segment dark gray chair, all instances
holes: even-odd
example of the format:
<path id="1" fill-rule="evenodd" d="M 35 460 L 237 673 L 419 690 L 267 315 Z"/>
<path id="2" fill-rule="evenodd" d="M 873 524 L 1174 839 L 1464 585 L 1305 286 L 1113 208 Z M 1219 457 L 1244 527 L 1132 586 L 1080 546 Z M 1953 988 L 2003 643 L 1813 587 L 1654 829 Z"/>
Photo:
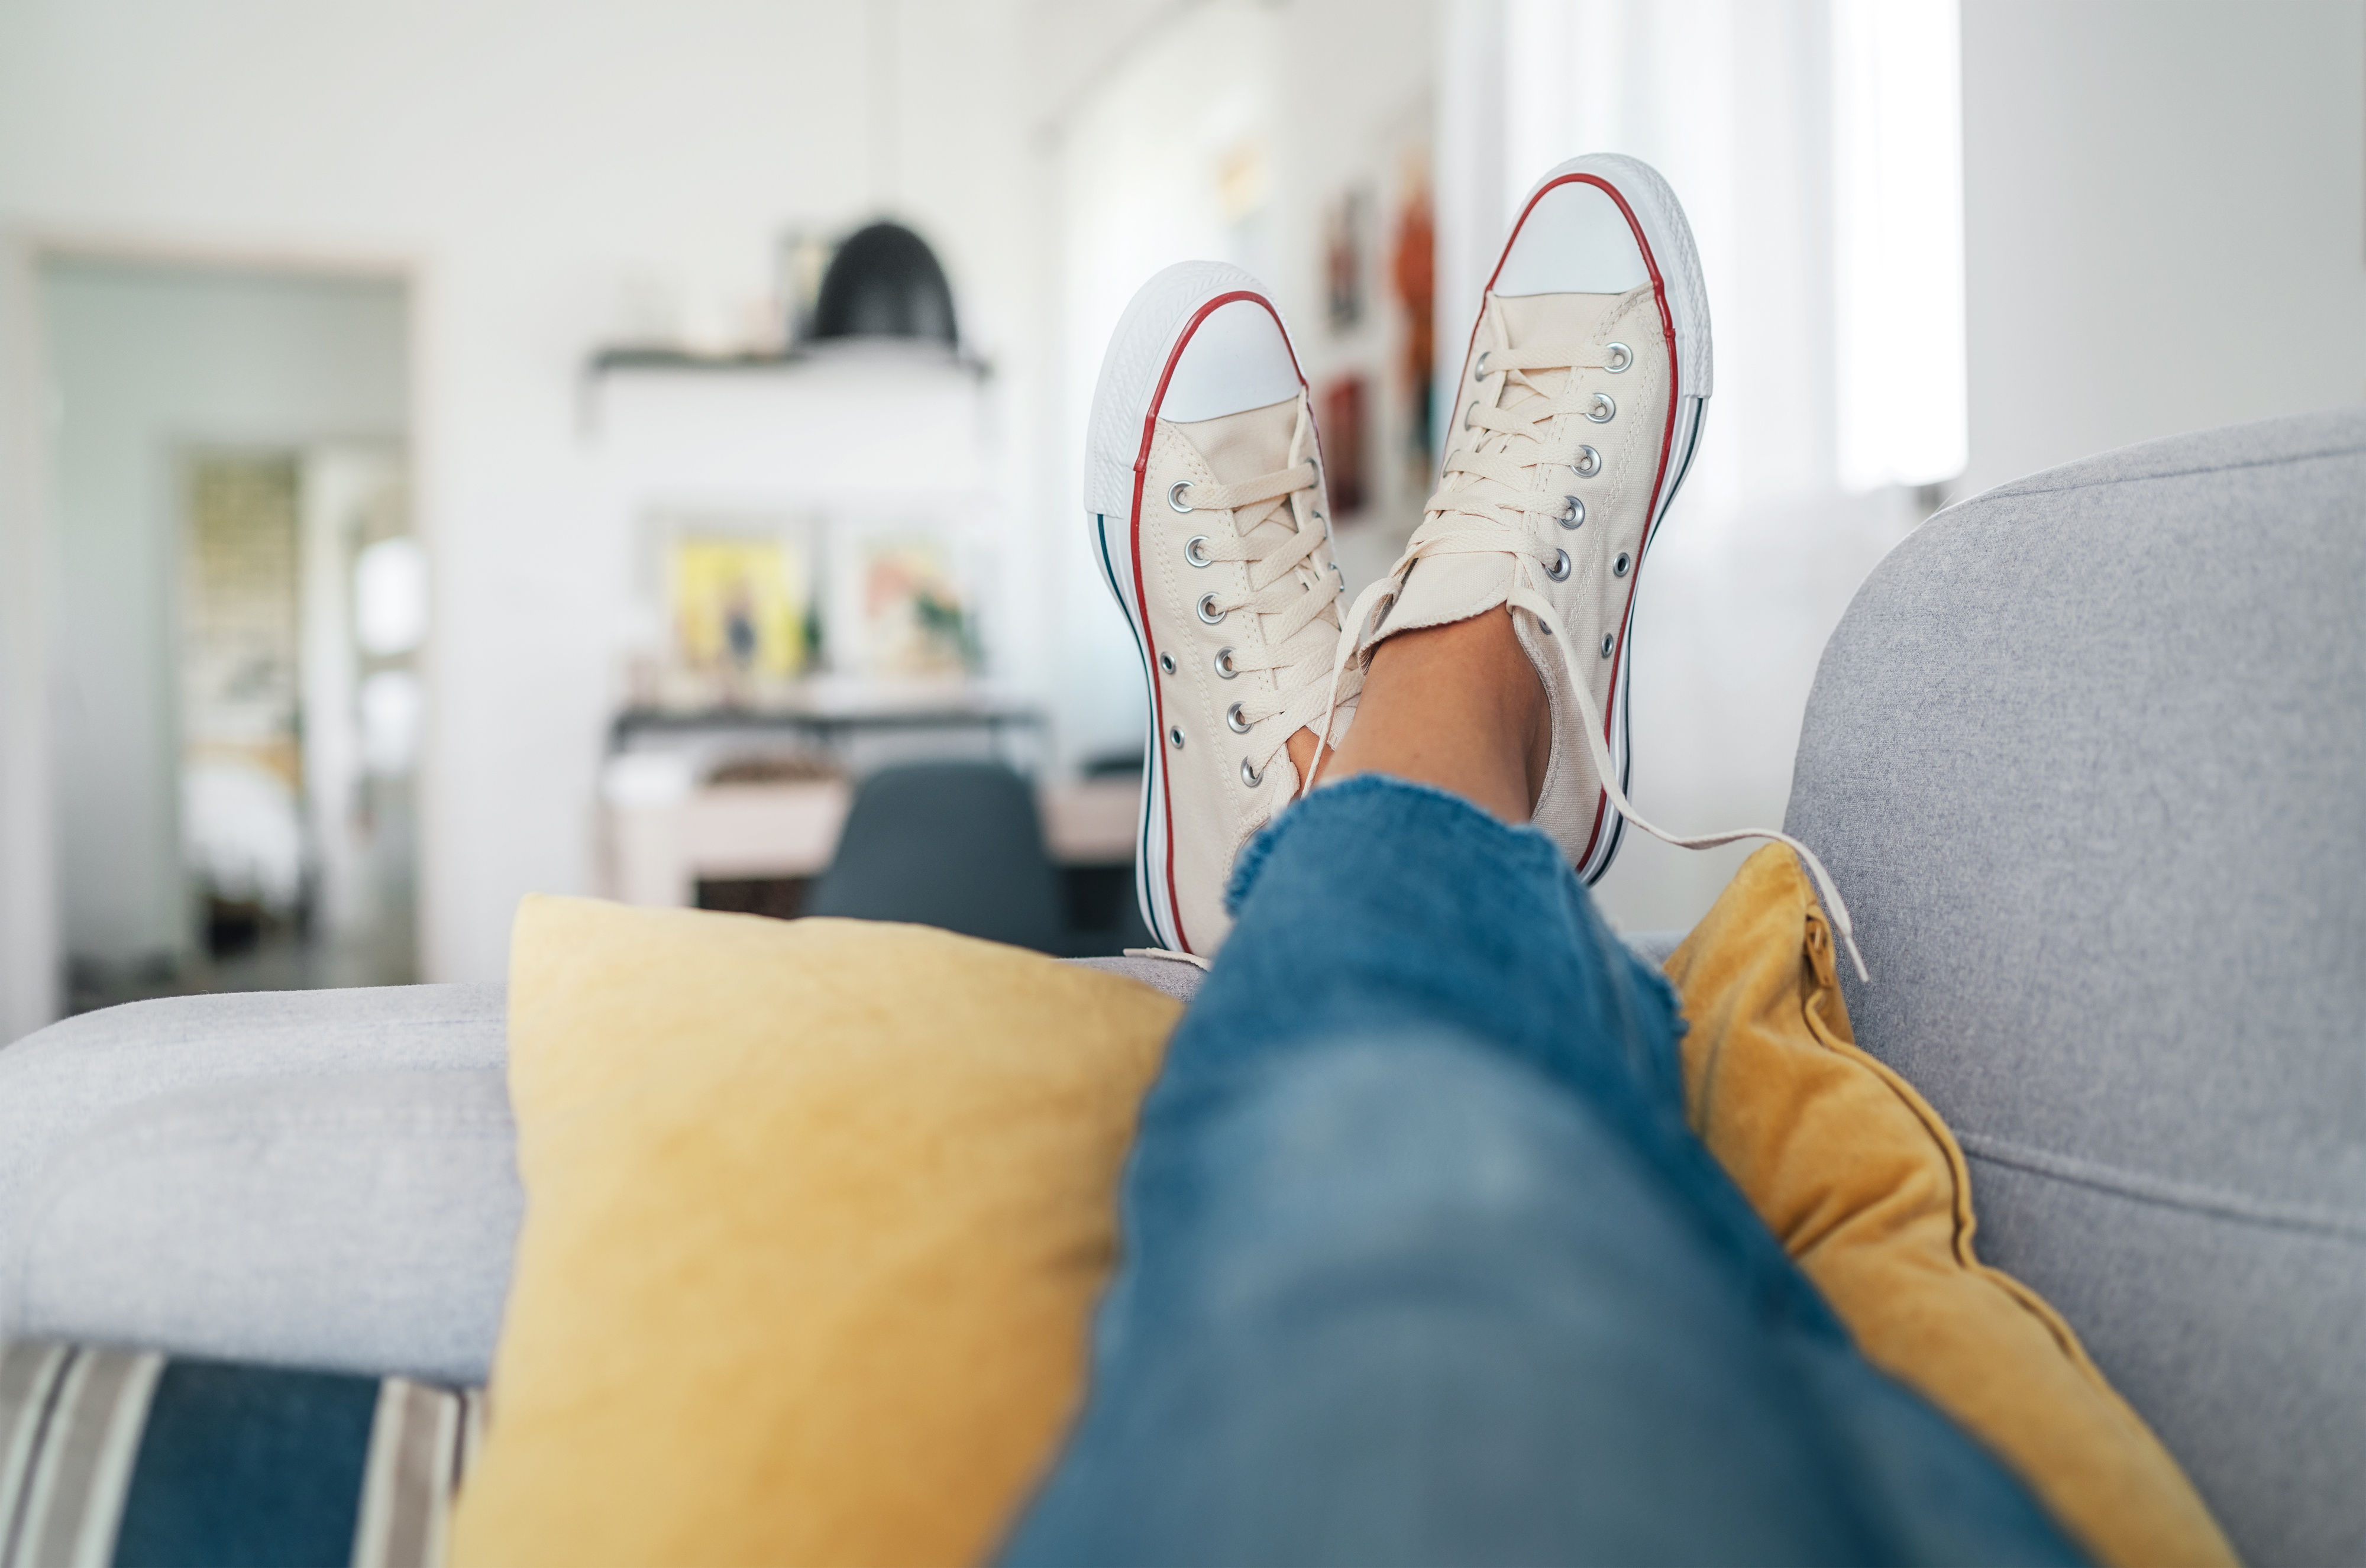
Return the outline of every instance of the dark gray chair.
<path id="1" fill-rule="evenodd" d="M 959 761 L 915 764 L 886 769 L 870 776 L 860 787 L 834 859 L 817 885 L 805 908 L 806 914 L 919 923 L 1055 954 L 1065 953 L 1068 940 L 1058 878 L 1044 850 L 1033 792 L 1024 777 L 1000 763 Z"/>

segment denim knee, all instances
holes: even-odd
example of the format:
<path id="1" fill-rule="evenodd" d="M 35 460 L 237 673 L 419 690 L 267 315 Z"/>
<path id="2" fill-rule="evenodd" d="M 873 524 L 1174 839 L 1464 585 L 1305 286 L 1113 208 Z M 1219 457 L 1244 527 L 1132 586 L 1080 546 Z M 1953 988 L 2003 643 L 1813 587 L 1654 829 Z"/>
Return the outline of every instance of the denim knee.
<path id="1" fill-rule="evenodd" d="M 1384 1249 L 1398 1257 L 1420 1253 L 1422 1237 L 1440 1241 L 1536 1224 L 1549 1216 L 1566 1175 L 1569 1106 L 1537 1073 L 1498 1053 L 1439 1032 L 1419 1032 L 1394 1038 L 1358 1039 L 1275 1061 L 1267 1089 L 1211 1131 L 1209 1179 L 1257 1198 L 1234 1210 L 1261 1232 L 1259 1250 L 1276 1268 L 1336 1267 L 1346 1253 Z"/>
<path id="2" fill-rule="evenodd" d="M 1256 1084 L 1204 1123 L 1183 1188 L 1193 1194 L 1174 1236 L 1189 1252 L 1161 1283 L 1171 1304 L 1222 1317 L 1290 1314 L 1301 1285 L 1332 1293 L 1352 1280 L 1357 1289 L 1414 1297 L 1482 1284 L 1510 1306 L 1525 1293 L 1555 1296 L 1577 1287 L 1565 1264 L 1601 1218 L 1572 1196 L 1613 1186 L 1648 1199 L 1655 1188 L 1626 1135 L 1522 1062 L 1446 1032 L 1420 1031 L 1390 1037 L 1355 1037 L 1273 1059 Z"/>

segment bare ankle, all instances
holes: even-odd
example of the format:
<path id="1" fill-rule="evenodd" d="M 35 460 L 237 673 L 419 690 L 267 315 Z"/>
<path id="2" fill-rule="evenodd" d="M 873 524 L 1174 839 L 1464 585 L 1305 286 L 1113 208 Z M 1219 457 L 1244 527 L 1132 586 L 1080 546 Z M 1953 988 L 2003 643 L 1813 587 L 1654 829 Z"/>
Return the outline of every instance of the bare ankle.
<path id="1" fill-rule="evenodd" d="M 1527 821 L 1549 753 L 1549 706 L 1533 666 L 1517 641 L 1508 612 L 1499 608 L 1467 620 L 1399 634 L 1385 640 L 1375 652 L 1353 727 L 1322 773 L 1330 783 L 1364 772 L 1383 773 L 1447 789 L 1510 822 Z"/>
<path id="2" fill-rule="evenodd" d="M 1315 775 L 1318 750 L 1316 737 L 1312 729 L 1301 728 L 1291 735 L 1285 743 L 1287 754 L 1299 778 L 1304 782 L 1304 788 L 1310 789 L 1319 781 Z"/>

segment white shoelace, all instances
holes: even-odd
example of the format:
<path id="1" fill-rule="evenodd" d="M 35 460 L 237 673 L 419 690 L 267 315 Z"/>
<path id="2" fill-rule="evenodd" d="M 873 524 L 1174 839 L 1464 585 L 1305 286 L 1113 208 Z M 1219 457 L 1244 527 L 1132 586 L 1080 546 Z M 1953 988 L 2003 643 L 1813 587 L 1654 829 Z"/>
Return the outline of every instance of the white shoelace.
<path id="1" fill-rule="evenodd" d="M 1127 948 L 1122 950 L 1122 956 L 1129 958 L 1162 960 L 1178 962 L 1192 965 L 1204 972 L 1211 970 L 1211 961 L 1204 956 L 1177 950 L 1156 947 L 1144 948 Z"/>
<path id="2" fill-rule="evenodd" d="M 1458 554 L 1511 554 L 1516 566 L 1506 605 L 1530 614 L 1558 647 L 1580 710 L 1583 732 L 1602 789 L 1614 807 L 1635 827 L 1674 847 L 1701 850 L 1749 839 L 1766 839 L 1790 847 L 1807 864 L 1861 980 L 1870 983 L 1846 905 L 1820 858 L 1802 842 L 1776 829 L 1745 829 L 1696 836 L 1676 835 L 1643 818 L 1622 789 L 1606 740 L 1608 728 L 1564 624 L 1542 589 L 1564 558 L 1561 546 L 1538 537 L 1538 524 L 1551 524 L 1560 506 L 1535 491 L 1534 471 L 1553 459 L 1546 445 L 1552 423 L 1560 414 L 1585 414 L 1594 408 L 1596 394 L 1576 394 L 1577 368 L 1607 367 L 1601 347 L 1550 344 L 1514 350 L 1498 344 L 1482 355 L 1483 378 L 1507 378 L 1501 408 L 1481 400 L 1463 414 L 1466 428 L 1486 432 L 1472 447 L 1449 455 L 1439 490 L 1425 502 L 1425 536 L 1412 543 L 1391 571 L 1358 596 L 1336 649 L 1330 689 L 1317 735 L 1328 735 L 1337 705 L 1361 692 L 1361 671 L 1348 668 L 1374 610 L 1416 558 Z M 1567 370 L 1563 391 L 1549 393 L 1527 371 Z M 1441 516 L 1457 519 L 1455 525 L 1426 532 Z"/>
<path id="3" fill-rule="evenodd" d="M 1195 564 L 1234 560 L 1246 565 L 1250 592 L 1242 597 L 1211 592 L 1200 603 L 1219 618 L 1245 610 L 1255 617 L 1256 634 L 1216 656 L 1218 672 L 1228 679 L 1260 671 L 1272 671 L 1275 689 L 1268 695 L 1247 687 L 1227 711 L 1227 723 L 1245 737 L 1270 720 L 1279 719 L 1245 754 L 1243 763 L 1260 778 L 1290 736 L 1325 717 L 1340 626 L 1335 581 L 1313 561 L 1328 536 L 1314 513 L 1318 467 L 1311 460 L 1231 485 L 1187 485 L 1179 491 L 1189 511 L 1232 513 L 1234 536 L 1194 538 Z"/>

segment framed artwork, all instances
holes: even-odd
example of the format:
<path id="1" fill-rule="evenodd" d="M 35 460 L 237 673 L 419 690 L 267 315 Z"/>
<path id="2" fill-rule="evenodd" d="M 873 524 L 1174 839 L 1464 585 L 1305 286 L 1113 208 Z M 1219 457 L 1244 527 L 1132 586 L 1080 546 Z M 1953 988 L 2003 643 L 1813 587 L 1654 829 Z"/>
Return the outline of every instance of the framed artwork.
<path id="1" fill-rule="evenodd" d="M 669 563 L 669 595 L 675 660 L 683 670 L 725 673 L 762 681 L 791 680 L 806 671 L 813 650 L 808 627 L 812 596 L 809 563 L 796 543 L 775 535 L 684 531 L 672 540 Z"/>
<path id="2" fill-rule="evenodd" d="M 1436 238 L 1426 149 L 1414 144 L 1403 152 L 1391 228 L 1391 283 L 1404 322 L 1400 341 L 1399 393 L 1403 401 L 1403 435 L 1399 448 L 1409 489 L 1425 494 L 1437 459 L 1434 417 L 1436 352 L 1433 308 L 1436 282 Z"/>
<path id="3" fill-rule="evenodd" d="M 940 520 L 684 513 L 651 514 L 644 525 L 643 610 L 627 666 L 627 688 L 636 705 L 675 710 L 772 705 L 811 680 L 959 680 L 982 672 L 985 641 L 979 608 L 986 558 L 967 530 Z"/>
<path id="4" fill-rule="evenodd" d="M 761 703 L 789 684 L 812 674 L 821 663 L 823 532 L 812 517 L 756 513 L 665 512 L 648 515 L 641 525 L 639 587 L 626 680 L 634 705 L 685 710 Z"/>
<path id="5" fill-rule="evenodd" d="M 1355 188 L 1342 195 L 1325 212 L 1324 243 L 1325 294 L 1329 324 L 1336 334 L 1350 332 L 1361 322 L 1367 311 L 1368 235 L 1371 223 L 1372 197 L 1367 189 Z"/>
<path id="6" fill-rule="evenodd" d="M 1368 378 L 1359 371 L 1350 371 L 1328 380 L 1320 393 L 1318 404 L 1325 479 L 1332 511 L 1342 522 L 1358 515 L 1369 502 L 1365 433 L 1367 425 Z"/>
<path id="7" fill-rule="evenodd" d="M 853 554 L 859 579 L 860 670 L 864 674 L 893 678 L 960 676 L 977 670 L 981 653 L 977 625 L 959 558 L 945 538 L 924 532 L 897 530 L 871 534 L 859 540 Z"/>

